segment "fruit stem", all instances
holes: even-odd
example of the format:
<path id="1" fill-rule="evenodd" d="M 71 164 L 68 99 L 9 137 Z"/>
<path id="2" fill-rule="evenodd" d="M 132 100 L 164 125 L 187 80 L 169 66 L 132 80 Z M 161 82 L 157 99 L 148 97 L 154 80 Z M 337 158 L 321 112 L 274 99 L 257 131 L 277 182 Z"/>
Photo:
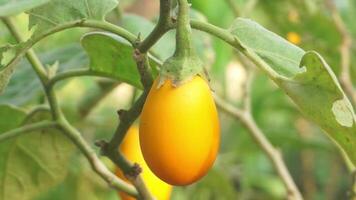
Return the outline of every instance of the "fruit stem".
<path id="1" fill-rule="evenodd" d="M 195 51 L 193 47 L 191 35 L 192 35 L 191 31 L 190 22 L 189 11 L 189 7 L 190 7 L 187 1 L 188 0 L 177 0 L 178 2 L 178 9 L 177 22 L 176 43 L 176 49 L 174 55 L 176 57 L 188 57 L 195 56 Z"/>

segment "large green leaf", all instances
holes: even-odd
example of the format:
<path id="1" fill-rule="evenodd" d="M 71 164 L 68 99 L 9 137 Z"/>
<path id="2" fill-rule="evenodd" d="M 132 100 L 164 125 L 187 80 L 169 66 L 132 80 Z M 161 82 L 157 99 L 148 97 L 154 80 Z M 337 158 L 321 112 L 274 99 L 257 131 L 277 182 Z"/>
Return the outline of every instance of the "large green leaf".
<path id="1" fill-rule="evenodd" d="M 65 180 L 60 184 L 49 191 L 45 192 L 38 197 L 32 200 L 62 200 L 66 199 L 71 200 L 117 200 L 117 191 L 113 190 L 108 187 L 107 183 L 102 180 L 90 167 L 87 160 L 82 156 L 73 156 L 70 165 L 69 169 L 69 173 Z"/>
<path id="2" fill-rule="evenodd" d="M 29 10 L 42 5 L 50 1 L 51 0 L 0 0 L 0 17 L 4 17 L 13 15 L 18 14 L 25 11 Z"/>
<path id="3" fill-rule="evenodd" d="M 0 95 L 0 104 L 7 104 L 22 105 L 34 99 L 43 89 L 40 82 L 32 68 L 29 62 L 24 58 L 17 66 L 21 70 L 16 70 L 13 75 L 10 81 L 3 94 Z M 38 55 L 42 62 L 46 65 L 50 65 L 58 61 L 59 66 L 58 73 L 69 69 L 78 68 L 82 68 L 88 66 L 88 61 L 87 57 L 82 49 L 79 44 L 70 44 L 68 45 L 62 46 L 55 49 L 52 49 L 43 53 L 39 53 Z"/>
<path id="4" fill-rule="evenodd" d="M 133 58 L 133 53 L 134 49 L 127 41 L 120 37 L 114 34 L 101 32 L 92 32 L 83 36 L 81 40 L 82 45 L 86 51 L 90 59 L 90 69 L 95 72 L 126 82 L 142 89 L 142 87 L 139 74 L 137 69 L 136 64 Z M 154 70 L 155 68 L 156 70 L 158 61 L 157 62 L 156 58 L 154 62 L 151 58 L 151 64 Z"/>
<path id="5" fill-rule="evenodd" d="M 29 133 L 1 142 L 0 149 L 0 199 L 4 199 L 29 200 L 47 190 L 51 187 L 63 181 L 67 173 L 67 164 L 73 148 L 71 144 L 64 135 L 57 131 L 52 129 L 46 129 L 41 131 Z M 16 108 L 5 105 L 0 105 L 0 134 L 4 132 L 20 126 L 27 113 Z M 48 118 L 42 113 L 40 113 L 30 120 L 30 123 Z"/>
<path id="6" fill-rule="evenodd" d="M 117 6 L 118 2 L 117 0 L 59 0 L 51 0 L 50 2 L 44 5 L 28 11 L 29 16 L 29 28 L 36 26 L 35 35 L 64 23 L 70 22 L 78 20 L 85 19 L 104 20 L 106 14 Z"/>
<path id="7" fill-rule="evenodd" d="M 273 32 L 271 32 L 252 20 L 242 18 L 238 18 L 233 24 L 230 29 L 231 32 L 236 35 L 243 45 L 247 48 L 255 52 L 269 64 L 273 69 L 275 71 L 284 76 L 291 77 L 302 70 L 298 67 L 301 58 L 305 52 L 297 46 L 293 45 Z"/>
<path id="8" fill-rule="evenodd" d="M 278 80 L 279 84 L 293 100 L 304 114 L 310 118 L 324 129 L 348 154 L 354 163 L 356 163 L 356 117 L 352 105 L 342 90 L 334 74 L 328 65 L 320 55 L 315 52 L 307 52 L 302 58 L 300 65 L 306 71 L 296 74 L 290 81 L 286 80 Z"/>
<path id="9" fill-rule="evenodd" d="M 273 74 L 269 74 L 272 78 L 296 104 L 305 115 L 316 123 L 335 141 L 342 147 L 349 156 L 354 164 L 356 164 L 356 119 L 354 111 L 351 104 L 344 93 L 338 82 L 336 77 L 333 72 L 321 56 L 315 52 L 305 52 L 301 49 L 291 44 L 282 38 L 264 28 L 252 20 L 238 18 L 234 23 L 230 30 L 237 38 L 246 50 L 255 53 L 262 58 L 262 60 L 268 64 L 270 70 L 278 74 L 277 78 Z"/>

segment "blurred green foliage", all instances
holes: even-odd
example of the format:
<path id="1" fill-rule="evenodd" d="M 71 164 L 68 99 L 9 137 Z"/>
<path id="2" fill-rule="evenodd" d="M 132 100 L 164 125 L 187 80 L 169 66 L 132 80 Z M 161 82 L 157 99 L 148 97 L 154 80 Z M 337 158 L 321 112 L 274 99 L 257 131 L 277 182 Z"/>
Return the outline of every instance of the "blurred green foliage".
<path id="1" fill-rule="evenodd" d="M 283 92 L 279 89 L 263 74 L 257 72 L 252 87 L 252 100 L 253 116 L 270 141 L 283 152 L 283 156 L 292 175 L 305 198 L 314 200 L 335 199 L 345 199 L 350 182 L 350 178 L 338 151 L 332 142 L 314 124 L 307 122 Z M 206 177 L 191 186 L 174 188 L 172 200 L 190 199 L 194 200 L 267 199 L 285 199 L 286 192 L 281 181 L 274 171 L 269 161 L 244 128 L 235 120 L 220 112 L 222 132 L 222 138 L 219 156 L 213 168 Z M 325 58 L 336 74 L 340 72 L 340 61 L 339 48 L 340 39 L 323 0 L 273 0 L 269 1 L 257 0 L 235 0 L 240 16 L 251 18 L 276 33 L 284 37 L 290 32 L 294 32 L 301 36 L 300 46 L 306 50 L 316 50 Z M 110 138 L 117 123 L 116 110 L 127 107 L 131 104 L 132 88 L 122 85 L 115 89 L 93 108 L 87 117 L 83 117 L 78 114 L 79 101 L 97 87 L 98 78 L 76 78 L 64 82 L 58 87 L 60 103 L 71 121 L 82 130 L 86 139 L 92 144 L 96 139 Z M 77 152 L 71 156 L 66 179 L 42 194 L 34 200 L 62 200 L 66 199 L 77 200 L 114 200 L 119 198 L 90 168 L 85 159 Z M 42 60 L 47 66 L 59 61 L 59 71 L 88 66 L 88 59 L 83 49 L 79 44 L 79 38 L 89 29 L 74 29 L 59 33 L 44 40 L 34 47 Z M 10 103 L 28 109 L 44 101 L 41 87 L 27 61 L 23 59 L 4 93 L 0 97 L 0 104 Z M 200 54 L 206 59 L 212 81 L 212 87 L 217 93 L 226 95 L 225 89 L 229 84 L 226 80 L 226 70 L 228 65 L 237 61 L 233 49 L 216 38 L 207 38 L 209 45 L 199 48 Z M 235 18 L 230 6 L 225 1 L 207 0 L 191 0 L 192 7 L 210 22 L 221 27 L 228 28 Z M 125 14 L 122 18 L 114 10 L 108 19 L 112 22 L 126 27 L 134 33 L 139 33 L 138 23 L 142 23 L 148 29 L 153 27 L 147 20 L 156 21 L 156 17 L 139 21 L 134 15 L 146 16 L 147 10 L 133 9 L 147 0 L 122 0 L 119 5 Z M 353 37 L 356 41 L 356 0 L 334 0 Z M 174 42 L 162 42 L 155 46 L 158 55 L 162 56 L 174 48 Z M 0 44 L 15 43 L 4 26 L 0 23 Z M 28 36 L 32 33 L 25 29 L 28 23 L 26 15 L 22 14 L 15 18 L 24 34 Z M 351 72 L 352 80 L 356 79 L 356 62 L 351 62 Z M 356 61 L 356 47 L 354 42 L 352 49 L 352 61 Z M 170 32 L 163 40 L 172 41 L 172 36 Z M 205 38 L 204 34 L 199 33 L 198 38 Z M 130 24 L 127 18 L 135 22 Z M 111 167 L 110 161 L 104 160 Z M 242 102 L 235 101 L 236 106 Z M 148 3 L 158 3 L 157 0 Z M 143 37 L 148 33 L 142 32 Z"/>

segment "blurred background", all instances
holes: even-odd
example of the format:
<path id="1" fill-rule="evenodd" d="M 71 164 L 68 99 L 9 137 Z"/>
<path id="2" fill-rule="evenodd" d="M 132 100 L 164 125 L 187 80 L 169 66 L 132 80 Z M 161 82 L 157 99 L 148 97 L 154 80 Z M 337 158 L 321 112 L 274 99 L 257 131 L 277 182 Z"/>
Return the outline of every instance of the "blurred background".
<path id="1" fill-rule="evenodd" d="M 351 178 L 337 148 L 319 128 L 304 118 L 286 95 L 252 65 L 241 59 L 237 51 L 217 39 L 194 30 L 195 41 L 199 54 L 205 62 L 210 75 L 213 90 L 233 104 L 240 107 L 244 94 L 243 89 L 247 79 L 246 75 L 252 71 L 254 75 L 251 87 L 252 111 L 257 123 L 274 146 L 281 150 L 286 164 L 306 200 L 338 200 L 345 199 L 351 183 Z M 340 56 L 339 47 L 342 39 L 332 19 L 330 8 L 324 0 L 208 0 L 192 0 L 193 16 L 224 28 L 229 28 L 236 16 L 251 18 L 284 38 L 306 50 L 315 50 L 323 56 L 337 75 L 340 71 Z M 195 184 L 185 187 L 174 187 L 171 199 L 176 200 L 190 199 L 195 200 L 231 200 L 235 199 L 250 200 L 281 200 L 286 198 L 286 192 L 282 182 L 275 172 L 269 160 L 238 121 L 220 111 L 222 137 L 219 155 L 214 166 L 204 178 Z M 107 80 L 89 77 L 80 77 L 63 82 L 57 87 L 60 103 L 71 122 L 83 132 L 86 139 L 92 144 L 98 139 L 110 138 L 118 122 L 116 110 L 129 107 L 139 92 L 127 84 L 113 83 Z M 72 153 L 66 178 L 61 182 L 33 200 L 119 200 L 118 195 L 105 184 L 90 168 L 86 160 L 77 150 Z M 79 42 L 82 35 L 91 29 L 79 28 L 58 33 L 45 39 L 34 47 L 43 62 L 50 67 L 57 63 L 60 71 L 88 66 L 88 59 Z M 111 13 L 106 20 L 124 27 L 136 34 L 140 31 L 143 37 L 148 34 L 157 19 L 159 0 L 121 0 L 118 8 Z M 28 109 L 44 101 L 40 83 L 26 60 L 23 59 L 4 94 L 0 96 L 0 104 L 9 103 Z M 356 0 L 333 0 L 335 5 L 353 39 L 356 39 Z M 172 54 L 174 47 L 174 32 L 169 32 L 155 47 L 157 56 L 163 60 Z M 29 37 L 32 32 L 27 30 L 28 20 L 26 13 L 15 17 L 17 24 L 25 36 Z M 0 45 L 15 42 L 3 24 L 0 23 Z M 356 80 L 356 42 L 351 47 L 351 79 Z M 105 163 L 114 171 L 114 165 L 104 158 Z"/>

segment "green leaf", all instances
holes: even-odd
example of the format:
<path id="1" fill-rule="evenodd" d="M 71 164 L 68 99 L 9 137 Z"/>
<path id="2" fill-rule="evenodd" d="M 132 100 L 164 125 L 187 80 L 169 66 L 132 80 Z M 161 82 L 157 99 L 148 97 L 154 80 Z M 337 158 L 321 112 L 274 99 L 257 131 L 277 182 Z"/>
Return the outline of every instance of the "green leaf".
<path id="1" fill-rule="evenodd" d="M 0 104 L 5 104 L 23 105 L 34 99 L 42 90 L 41 84 L 38 78 L 27 59 L 23 59 L 17 66 L 21 70 L 16 70 L 13 75 L 7 87 L 4 91 L 0 96 Z M 84 51 L 79 44 L 71 44 L 63 46 L 38 54 L 40 59 L 45 65 L 49 65 L 54 63 L 58 61 L 59 65 L 59 72 L 61 72 L 70 69 L 78 68 L 82 68 L 88 66 L 88 60 L 86 55 Z"/>
<path id="2" fill-rule="evenodd" d="M 317 53 L 312 51 L 306 53 L 301 49 L 293 45 L 277 35 L 267 30 L 252 20 L 238 18 L 234 23 L 230 30 L 247 50 L 256 53 L 262 60 L 268 64 L 270 69 L 280 76 L 275 77 L 271 74 L 268 74 L 298 106 L 302 113 L 319 125 L 326 133 L 344 149 L 354 164 L 356 164 L 356 119 L 354 111 L 351 104 L 344 93 L 338 82 L 336 77 L 331 69 L 321 56 Z"/>
<path id="3" fill-rule="evenodd" d="M 347 153 L 353 162 L 356 163 L 356 117 L 352 105 L 342 90 L 338 82 L 336 77 L 328 65 L 320 55 L 315 52 L 307 52 L 303 57 L 300 65 L 304 70 L 304 72 L 298 73 L 290 81 L 286 80 L 279 80 L 279 84 L 293 100 L 298 106 L 302 112 L 325 130 L 333 140 L 335 140 Z"/>
<path id="4" fill-rule="evenodd" d="M 242 18 L 237 18 L 233 24 L 230 28 L 230 32 L 235 35 L 245 47 L 255 52 L 268 63 L 272 69 L 280 74 L 280 75 L 290 77 L 301 71 L 298 66 L 302 56 L 305 52 L 297 46 L 293 45 L 284 39 L 272 32 L 266 29 L 257 23 L 251 20 Z"/>
<path id="5" fill-rule="evenodd" d="M 67 167 L 68 161 L 73 149 L 72 145 L 63 134 L 53 129 L 46 129 L 42 131 L 29 133 L 2 142 L 0 146 L 0 199 L 29 200 L 64 180 L 67 173 Z M 26 113 L 16 108 L 1 104 L 0 109 L 0 134 L 6 131 L 19 127 L 26 115 Z M 48 118 L 45 114 L 40 113 L 31 119 L 31 123 Z"/>
<path id="6" fill-rule="evenodd" d="M 117 0 L 59 0 L 51 0 L 50 2 L 44 5 L 28 11 L 29 16 L 29 28 L 36 26 L 36 31 L 35 29 L 34 36 L 42 32 L 62 24 L 79 20 L 87 19 L 100 20 L 104 20 L 106 14 L 112 10 L 117 6 L 118 2 Z"/>
<path id="7" fill-rule="evenodd" d="M 13 67 L 8 67 L 0 71 L 0 95 L 1 95 L 8 84 L 9 81 L 13 73 Z"/>
<path id="8" fill-rule="evenodd" d="M 29 10 L 42 5 L 50 1 L 51 0 L 1 0 L 0 3 L 0 17 L 4 17 L 18 14 L 25 11 Z"/>
<path id="9" fill-rule="evenodd" d="M 92 32 L 83 36 L 81 40 L 82 45 L 86 51 L 90 59 L 90 69 L 95 72 L 126 82 L 136 87 L 142 88 L 140 80 L 140 76 L 133 58 L 133 53 L 134 49 L 127 41 L 120 37 L 114 34 L 101 32 Z M 151 66 L 155 69 L 157 68 L 156 59 L 155 62 L 151 56 Z"/>
<path id="10" fill-rule="evenodd" d="M 65 180 L 60 184 L 49 191 L 42 194 L 37 198 L 33 200 L 62 200 L 66 199 L 71 200 L 104 200 L 117 199 L 117 191 L 110 189 L 107 185 L 107 183 L 102 180 L 90 167 L 87 160 L 82 156 L 75 156 L 71 161 L 69 169 L 69 173 Z"/>
<path id="11" fill-rule="evenodd" d="M 2 94 L 8 83 L 16 67 L 16 66 L 21 59 L 21 57 L 27 52 L 25 51 L 20 52 L 22 51 L 20 50 L 25 49 L 25 43 L 19 43 L 12 45 L 8 44 L 0 47 L 0 95 Z"/>
<path id="12" fill-rule="evenodd" d="M 17 127 L 22 121 L 25 118 L 26 114 L 25 112 L 17 108 L 7 105 L 0 105 L 0 118 L 3 120 L 0 120 L 0 133 L 2 133 L 6 131 L 8 131 Z M 0 147 L 2 146 L 4 145 L 0 145 Z M 7 119 L 9 120 L 4 120 Z"/>
<path id="13" fill-rule="evenodd" d="M 3 67 L 5 58 L 5 54 L 14 47 L 10 46 L 12 45 L 8 45 L 0 47 L 0 95 L 2 94 L 4 90 L 7 86 L 10 79 L 13 73 L 14 69 L 14 65 L 10 65 L 5 68 Z"/>

